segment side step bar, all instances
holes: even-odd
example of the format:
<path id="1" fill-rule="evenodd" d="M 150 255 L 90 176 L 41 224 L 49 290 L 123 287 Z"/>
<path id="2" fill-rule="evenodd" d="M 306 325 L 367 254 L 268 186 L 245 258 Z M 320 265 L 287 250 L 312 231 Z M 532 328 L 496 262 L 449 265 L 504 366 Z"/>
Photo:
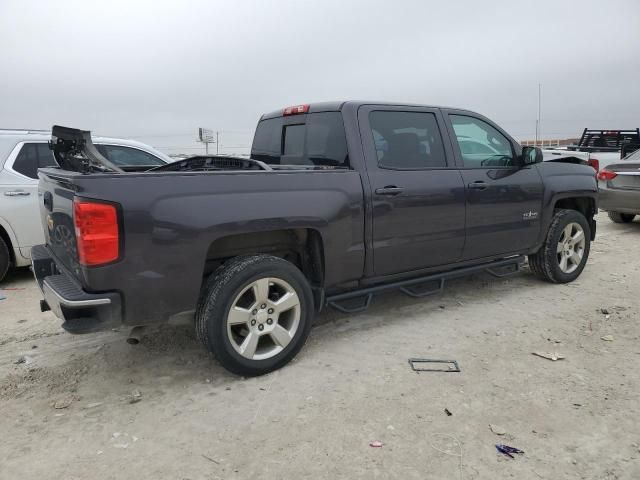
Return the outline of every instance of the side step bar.
<path id="1" fill-rule="evenodd" d="M 486 272 L 498 278 L 504 278 L 518 273 L 524 261 L 524 256 L 513 257 L 479 265 L 461 268 L 455 270 L 369 287 L 326 297 L 325 305 L 330 306 L 344 313 L 354 313 L 366 310 L 370 305 L 374 294 L 396 289 L 414 298 L 419 298 L 439 293 L 444 289 L 445 280 L 461 277 L 480 272 Z M 436 288 L 420 289 L 424 284 L 437 282 Z M 361 303 L 354 305 L 348 305 L 343 302 L 361 298 Z"/>

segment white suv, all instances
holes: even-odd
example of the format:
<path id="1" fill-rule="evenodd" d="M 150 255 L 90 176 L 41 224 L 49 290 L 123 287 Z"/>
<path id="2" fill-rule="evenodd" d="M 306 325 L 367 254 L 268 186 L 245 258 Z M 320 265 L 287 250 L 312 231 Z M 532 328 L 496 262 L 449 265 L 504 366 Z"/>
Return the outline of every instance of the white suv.
<path id="1" fill-rule="evenodd" d="M 1 282 L 10 266 L 20 267 L 30 265 L 30 250 L 32 246 L 45 243 L 39 213 L 37 169 L 56 165 L 52 152 L 49 148 L 50 131 L 6 130 L 0 129 L 0 280 Z M 102 137 L 94 137 L 94 143 L 103 156 L 118 166 L 141 167 L 152 167 L 171 162 L 169 157 L 145 144 L 130 140 Z"/>

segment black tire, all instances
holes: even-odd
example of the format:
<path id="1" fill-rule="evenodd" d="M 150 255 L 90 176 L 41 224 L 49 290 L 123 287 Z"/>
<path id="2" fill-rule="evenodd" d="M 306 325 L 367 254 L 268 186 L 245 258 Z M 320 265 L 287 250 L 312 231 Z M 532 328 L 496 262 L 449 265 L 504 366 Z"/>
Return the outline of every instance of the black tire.
<path id="1" fill-rule="evenodd" d="M 6 243 L 2 237 L 0 237 L 0 282 L 3 280 L 9 268 L 11 263 L 11 259 L 8 245 Z"/>
<path id="2" fill-rule="evenodd" d="M 244 376 L 256 376 L 265 374 L 282 367 L 294 358 L 303 346 L 308 336 L 313 322 L 314 310 L 312 291 L 305 277 L 299 269 L 288 261 L 270 255 L 256 255 L 233 258 L 220 267 L 212 274 L 204 285 L 195 315 L 196 331 L 198 337 L 224 368 L 233 373 Z M 300 301 L 300 318 L 297 330 L 286 347 L 280 352 L 270 358 L 262 360 L 253 360 L 244 357 L 234 349 L 227 333 L 227 317 L 234 300 L 252 282 L 264 277 L 277 278 L 285 281 L 294 289 Z"/>
<path id="3" fill-rule="evenodd" d="M 580 212 L 573 210 L 556 210 L 542 247 L 535 254 L 529 255 L 529 266 L 531 270 L 537 277 L 549 282 L 556 283 L 567 283 L 576 279 L 582 272 L 586 264 L 589 254 L 590 249 L 591 233 L 589 224 L 584 216 Z M 570 273 L 563 272 L 560 268 L 560 263 L 558 259 L 557 247 L 564 228 L 569 224 L 574 222 L 577 223 L 583 228 L 585 239 L 585 245 L 582 259 L 577 269 Z"/>
<path id="4" fill-rule="evenodd" d="M 609 211 L 608 213 L 609 219 L 615 223 L 629 223 L 633 221 L 636 215 L 634 214 L 629 214 L 617 212 L 613 212 Z"/>

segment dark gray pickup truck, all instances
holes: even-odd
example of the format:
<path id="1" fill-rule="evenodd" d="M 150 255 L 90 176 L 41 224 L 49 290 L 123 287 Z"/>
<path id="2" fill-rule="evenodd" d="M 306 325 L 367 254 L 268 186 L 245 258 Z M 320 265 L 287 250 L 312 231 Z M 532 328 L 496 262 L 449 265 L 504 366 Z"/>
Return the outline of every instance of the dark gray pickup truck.
<path id="1" fill-rule="evenodd" d="M 143 326 L 185 317 L 194 318 L 198 336 L 227 370 L 244 375 L 260 375 L 285 365 L 301 349 L 309 333 L 315 312 L 328 305 L 349 313 L 367 308 L 374 293 L 393 288 L 418 298 L 441 290 L 446 279 L 484 270 L 497 276 L 515 272 L 527 256 L 532 273 L 556 284 L 574 280 L 584 268 L 594 236 L 597 188 L 592 167 L 559 162 L 543 162 L 539 148 L 523 147 L 489 119 L 467 110 L 423 106 L 348 101 L 294 106 L 262 116 L 257 127 L 250 157 L 198 156 L 143 172 L 122 172 L 94 149 L 89 132 L 54 126 L 51 146 L 60 167 L 39 170 L 42 222 L 48 243 L 33 248 L 33 270 L 43 293 L 42 310 L 52 309 L 69 332 L 84 333 L 121 325 Z"/>

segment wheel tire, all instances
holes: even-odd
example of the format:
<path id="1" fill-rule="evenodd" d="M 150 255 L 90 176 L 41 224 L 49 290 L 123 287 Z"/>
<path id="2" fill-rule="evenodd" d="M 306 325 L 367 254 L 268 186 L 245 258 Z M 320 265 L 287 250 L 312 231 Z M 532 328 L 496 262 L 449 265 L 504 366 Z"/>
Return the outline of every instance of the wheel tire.
<path id="1" fill-rule="evenodd" d="M 588 257 L 590 248 L 591 234 L 589 225 L 585 217 L 580 212 L 573 210 L 566 210 L 556 210 L 542 247 L 535 254 L 529 255 L 529 266 L 532 272 L 538 277 L 546 281 L 554 283 L 567 283 L 576 279 L 582 272 L 586 264 Z M 580 225 L 584 233 L 585 244 L 581 261 L 576 269 L 570 273 L 566 273 L 561 270 L 558 258 L 558 245 L 564 229 L 571 223 L 576 223 Z"/>
<path id="2" fill-rule="evenodd" d="M 634 214 L 629 214 L 617 212 L 613 212 L 609 211 L 608 213 L 609 219 L 615 223 L 629 223 L 633 221 L 636 215 Z"/>
<path id="3" fill-rule="evenodd" d="M 2 237 L 0 237 L 0 282 L 3 280 L 8 270 L 11 263 L 11 259 L 9 249 L 6 243 Z"/>
<path id="4" fill-rule="evenodd" d="M 305 277 L 299 269 L 289 262 L 277 257 L 266 255 L 256 255 L 235 258 L 227 262 L 216 270 L 209 278 L 203 287 L 195 315 L 196 331 L 198 337 L 224 368 L 233 373 L 244 376 L 256 376 L 266 374 L 283 366 L 293 359 L 303 346 L 309 334 L 312 325 L 314 310 L 312 291 Z M 255 282 L 265 278 L 271 278 L 278 281 L 283 281 L 294 290 L 298 298 L 299 318 L 296 329 L 287 345 L 281 351 L 266 359 L 250 359 L 240 354 L 234 347 L 228 329 L 227 320 L 231 308 L 237 306 L 238 298 Z M 248 322 L 239 327 L 251 332 Z M 268 293 L 273 284 L 269 282 Z M 277 318 L 274 325 L 279 325 Z M 254 307 L 249 307 L 248 313 Z"/>

